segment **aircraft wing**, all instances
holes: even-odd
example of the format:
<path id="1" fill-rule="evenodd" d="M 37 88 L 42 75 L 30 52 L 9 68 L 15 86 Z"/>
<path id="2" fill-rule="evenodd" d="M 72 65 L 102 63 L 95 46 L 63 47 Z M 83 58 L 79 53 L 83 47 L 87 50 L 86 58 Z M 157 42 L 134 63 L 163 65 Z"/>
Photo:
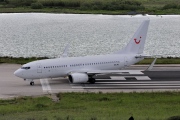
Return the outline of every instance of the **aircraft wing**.
<path id="1" fill-rule="evenodd" d="M 84 70 L 76 70 L 78 71 L 75 70 L 70 72 L 69 74 L 74 73 L 87 73 L 85 74 L 90 75 L 105 74 L 124 74 L 128 75 L 133 74 L 144 74 L 141 72 L 145 70 L 86 70 L 82 69 Z"/>
<path id="2" fill-rule="evenodd" d="M 156 57 L 151 64 L 146 70 L 147 71 L 151 71 L 157 59 Z"/>
<path id="3" fill-rule="evenodd" d="M 67 44 L 62 55 L 59 57 L 68 57 L 69 44 Z"/>
<path id="4" fill-rule="evenodd" d="M 88 76 L 89 75 L 94 74 L 144 74 L 141 72 L 145 70 L 95 70 L 93 71 L 87 71 Z"/>

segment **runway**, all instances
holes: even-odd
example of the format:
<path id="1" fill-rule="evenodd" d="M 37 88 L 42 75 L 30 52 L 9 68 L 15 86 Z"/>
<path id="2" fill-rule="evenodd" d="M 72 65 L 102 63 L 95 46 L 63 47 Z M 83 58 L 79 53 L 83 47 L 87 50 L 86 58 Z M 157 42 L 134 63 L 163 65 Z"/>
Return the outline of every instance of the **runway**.
<path id="1" fill-rule="evenodd" d="M 34 80 L 35 84 L 34 86 L 30 86 L 28 81 L 25 81 L 15 76 L 14 76 L 13 72 L 20 67 L 21 67 L 21 65 L 11 64 L 0 64 L 0 99 L 22 96 L 37 96 L 47 94 L 51 94 L 61 92 L 133 92 L 156 91 L 178 91 L 180 88 L 180 65 L 158 65 L 154 67 L 152 71 L 144 71 L 137 73 L 136 72 L 131 74 L 111 74 L 105 75 L 101 74 L 95 77 L 96 79 L 96 83 L 94 84 L 84 83 L 86 84 L 70 84 L 68 80 L 65 78 L 46 79 Z M 142 66 L 132 66 L 126 69 L 136 70 L 140 70 L 138 69 L 144 70 L 148 67 L 146 66 L 140 65 Z"/>
<path id="2" fill-rule="evenodd" d="M 117 91 L 117 89 L 124 91 L 127 89 L 135 91 L 138 89 L 146 90 L 151 89 L 157 90 L 166 89 L 180 89 L 180 71 L 143 71 L 142 74 L 133 74 L 127 75 L 111 74 L 107 75 L 97 76 L 96 83 L 94 84 L 73 84 L 72 87 L 74 89 L 100 89 L 108 90 L 106 89 L 112 89 Z"/>

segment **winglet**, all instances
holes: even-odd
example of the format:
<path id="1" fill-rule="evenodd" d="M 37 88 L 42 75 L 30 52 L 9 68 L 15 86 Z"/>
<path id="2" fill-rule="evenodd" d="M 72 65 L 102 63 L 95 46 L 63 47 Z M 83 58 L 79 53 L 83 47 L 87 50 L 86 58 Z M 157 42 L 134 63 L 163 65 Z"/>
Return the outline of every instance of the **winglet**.
<path id="1" fill-rule="evenodd" d="M 60 56 L 63 57 L 68 57 L 69 44 L 67 44 L 62 55 Z"/>
<path id="2" fill-rule="evenodd" d="M 145 71 L 148 71 L 152 70 L 153 67 L 157 59 L 156 57 L 151 64 Z"/>

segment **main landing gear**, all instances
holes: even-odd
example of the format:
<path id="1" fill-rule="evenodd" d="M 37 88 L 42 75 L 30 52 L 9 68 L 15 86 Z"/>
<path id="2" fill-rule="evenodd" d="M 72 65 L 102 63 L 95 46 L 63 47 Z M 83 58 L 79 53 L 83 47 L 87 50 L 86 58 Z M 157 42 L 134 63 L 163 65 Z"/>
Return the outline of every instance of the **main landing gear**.
<path id="1" fill-rule="evenodd" d="M 95 78 L 89 78 L 89 83 L 94 84 L 96 82 Z"/>
<path id="2" fill-rule="evenodd" d="M 32 87 L 34 85 L 34 81 L 31 81 L 30 84 Z"/>

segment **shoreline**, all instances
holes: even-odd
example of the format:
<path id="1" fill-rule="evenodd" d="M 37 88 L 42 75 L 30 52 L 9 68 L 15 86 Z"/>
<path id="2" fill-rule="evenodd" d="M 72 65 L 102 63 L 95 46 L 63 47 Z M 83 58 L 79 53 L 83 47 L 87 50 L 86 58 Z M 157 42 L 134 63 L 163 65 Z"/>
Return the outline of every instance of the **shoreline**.
<path id="1" fill-rule="evenodd" d="M 124 16 L 136 16 L 140 15 L 141 16 L 180 16 L 180 14 L 133 14 L 135 15 L 127 14 L 106 14 L 96 13 L 98 14 L 94 13 L 96 14 L 92 13 L 59 13 L 53 12 L 55 13 L 51 12 L 0 12 L 0 14 L 70 14 L 68 15 L 73 14 L 71 15 L 75 14 L 79 15 L 77 14 L 82 15 L 115 15 L 119 16 L 117 15 Z M 0 57 L 2 57 L 1 55 Z"/>
<path id="2" fill-rule="evenodd" d="M 56 14 L 94 14 L 111 15 L 132 15 L 130 16 L 141 15 L 143 16 L 148 15 L 180 15 L 180 11 L 179 9 L 175 10 L 162 10 L 162 11 L 160 10 L 156 12 L 151 13 L 153 12 L 136 11 L 126 11 L 122 10 L 118 11 L 112 11 L 100 10 L 94 11 L 96 10 L 87 10 L 87 11 L 72 9 L 57 9 L 53 8 L 43 9 L 37 9 L 33 10 L 35 9 L 21 8 L 0 8 L 0 14 L 5 13 L 34 13 L 47 13 L 51 14 L 49 13 Z"/>
<path id="3" fill-rule="evenodd" d="M 0 13 L 22 13 L 33 12 L 54 13 L 62 13 L 83 14 L 99 14 L 120 15 L 134 15 L 139 14 L 160 15 L 169 15 L 167 14 L 175 15 L 173 14 L 179 15 L 180 13 L 180 1 L 178 0 L 173 0 L 169 1 L 165 0 L 151 1 L 139 0 L 133 1 L 135 0 L 123 0 L 119 1 L 115 0 L 108 0 L 104 1 L 100 0 L 86 0 L 88 1 L 80 0 L 75 1 L 71 0 L 22 0 L 4 0 L 0 1 Z"/>

